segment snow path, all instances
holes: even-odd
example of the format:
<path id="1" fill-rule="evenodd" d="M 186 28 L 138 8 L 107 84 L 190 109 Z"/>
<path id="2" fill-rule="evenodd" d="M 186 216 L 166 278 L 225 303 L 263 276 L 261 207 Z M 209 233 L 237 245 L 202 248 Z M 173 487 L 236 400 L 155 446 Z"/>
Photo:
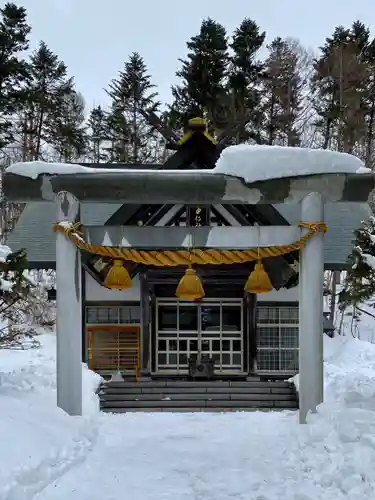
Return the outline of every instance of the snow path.
<path id="1" fill-rule="evenodd" d="M 38 465 L 34 466 L 20 468 L 18 471 L 13 471 L 12 477 L 12 481 L 6 485 L 0 496 L 1 500 L 29 500 L 55 480 L 62 476 L 75 466 L 84 460 L 94 445 L 97 437 L 97 427 L 94 425 L 88 427 L 62 448 L 53 450 L 51 454 L 41 461 Z"/>
<path id="2" fill-rule="evenodd" d="M 192 499 L 199 498 L 219 500 L 233 498 L 239 499 L 260 498 L 265 499 L 277 497 L 258 496 L 270 491 L 266 479 L 275 485 L 275 492 L 285 492 L 285 479 L 279 475 L 281 460 L 285 460 L 292 427 L 296 427 L 296 413 L 262 413 L 210 414 L 137 414 L 104 416 L 96 446 L 84 462 L 53 483 L 34 499 L 41 500 L 54 500 L 70 498 L 84 500 L 114 500 L 119 498 L 119 492 L 124 492 L 122 498 L 132 500 Z M 288 473 L 293 474 L 294 462 Z"/>
<path id="3" fill-rule="evenodd" d="M 207 500 L 275 500 L 282 498 L 305 500 L 320 498 L 336 500 L 348 497 L 340 487 L 326 484 L 324 488 L 314 482 L 314 468 L 323 470 L 330 465 L 329 450 L 317 459 L 315 446 L 310 456 L 303 452 L 304 440 L 300 441 L 301 429 L 296 422 L 297 414 L 289 412 L 254 412 L 231 414 L 148 414 L 106 415 L 101 417 L 102 423 L 96 445 L 85 461 L 45 488 L 43 492 L 35 496 L 34 500 L 62 500 L 66 498 L 84 500 L 114 500 L 120 498 L 127 500 L 193 500 L 203 498 Z"/>

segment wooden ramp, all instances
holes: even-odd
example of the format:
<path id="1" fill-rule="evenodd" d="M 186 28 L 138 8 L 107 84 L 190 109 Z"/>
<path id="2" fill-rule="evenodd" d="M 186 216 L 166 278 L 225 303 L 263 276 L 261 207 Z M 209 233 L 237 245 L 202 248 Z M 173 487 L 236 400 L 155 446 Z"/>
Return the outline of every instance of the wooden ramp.
<path id="1" fill-rule="evenodd" d="M 294 384 L 284 381 L 277 382 L 263 381 L 171 381 L 142 381 L 107 382 L 102 385 L 99 392 L 101 410 L 105 412 L 119 413 L 128 412 L 195 412 L 199 411 L 212 412 L 266 410 L 298 410 L 298 399 Z"/>

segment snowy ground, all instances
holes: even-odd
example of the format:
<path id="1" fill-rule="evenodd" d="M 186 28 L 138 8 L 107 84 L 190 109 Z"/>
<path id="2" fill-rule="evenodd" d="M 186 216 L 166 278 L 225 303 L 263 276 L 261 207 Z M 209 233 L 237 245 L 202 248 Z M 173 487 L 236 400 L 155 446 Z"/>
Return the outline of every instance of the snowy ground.
<path id="1" fill-rule="evenodd" d="M 348 338 L 325 339 L 326 375 L 326 401 L 306 426 L 298 426 L 296 413 L 176 414 L 148 414 L 102 415 L 97 412 L 97 401 L 92 392 L 99 379 L 84 369 L 85 403 L 85 417 L 70 418 L 55 407 L 55 339 L 53 333 L 41 336 L 42 348 L 28 351 L 0 351 L 0 500 L 118 500 L 188 500 L 201 499 L 230 500 L 330 500 L 375 498 L 375 345 Z"/>

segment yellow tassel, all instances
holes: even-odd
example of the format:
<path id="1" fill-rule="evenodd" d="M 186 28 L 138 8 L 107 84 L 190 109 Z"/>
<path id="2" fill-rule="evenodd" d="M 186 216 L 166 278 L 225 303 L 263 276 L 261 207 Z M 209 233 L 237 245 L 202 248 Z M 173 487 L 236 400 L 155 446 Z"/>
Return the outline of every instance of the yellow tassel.
<path id="1" fill-rule="evenodd" d="M 107 274 L 103 282 L 104 286 L 111 289 L 123 290 L 128 289 L 132 287 L 132 281 L 128 271 L 123 265 L 122 261 L 117 259 L 113 261 L 112 265 Z"/>
<path id="2" fill-rule="evenodd" d="M 245 285 L 245 291 L 249 293 L 256 293 L 258 294 L 271 292 L 273 288 L 270 278 L 265 270 L 261 260 L 258 260 L 253 271 L 251 273 Z"/>
<path id="3" fill-rule="evenodd" d="M 184 276 L 180 280 L 176 290 L 175 294 L 178 298 L 186 300 L 193 300 L 203 298 L 205 294 L 201 280 L 193 268 L 188 268 L 185 272 Z"/>

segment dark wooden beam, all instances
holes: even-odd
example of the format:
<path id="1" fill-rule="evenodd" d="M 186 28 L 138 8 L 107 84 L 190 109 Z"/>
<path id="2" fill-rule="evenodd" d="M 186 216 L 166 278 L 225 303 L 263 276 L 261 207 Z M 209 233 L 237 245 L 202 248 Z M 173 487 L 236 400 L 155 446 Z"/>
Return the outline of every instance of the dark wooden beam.
<path id="1" fill-rule="evenodd" d="M 247 308 L 248 326 L 248 357 L 249 363 L 248 370 L 249 374 L 256 374 L 257 360 L 258 333 L 257 322 L 257 294 L 247 294 L 245 299 L 245 303 Z"/>
<path id="2" fill-rule="evenodd" d="M 151 333 L 150 326 L 150 292 L 147 274 L 147 270 L 143 270 L 139 275 L 140 283 L 140 297 L 141 319 L 141 369 L 143 374 L 150 371 L 150 337 Z"/>
<path id="3" fill-rule="evenodd" d="M 124 203 L 133 204 L 137 203 L 218 204 L 228 203 L 241 204 L 275 204 L 285 202 L 298 202 L 311 192 L 321 192 L 327 201 L 342 202 L 367 202 L 375 186 L 375 174 L 327 174 L 275 179 L 247 184 L 242 178 L 207 172 L 182 171 L 178 173 L 163 171 L 128 171 L 106 173 L 101 172 L 51 175 L 39 175 L 36 179 L 7 172 L 3 176 L 3 192 L 8 201 L 24 202 L 37 201 L 53 201 L 57 192 L 68 191 L 81 201 Z"/>
<path id="4" fill-rule="evenodd" d="M 86 275 L 85 268 L 82 264 L 81 267 L 81 302 L 82 314 L 81 318 L 82 338 L 82 362 L 87 363 L 88 361 L 88 350 L 86 330 Z"/>
<path id="5" fill-rule="evenodd" d="M 28 261 L 27 264 L 27 269 L 32 270 L 38 270 L 38 269 L 42 270 L 46 270 L 50 269 L 55 270 L 56 268 L 56 261 Z"/>
<path id="6" fill-rule="evenodd" d="M 244 285 L 250 273 L 254 267 L 254 262 L 243 264 L 239 264 L 212 266 L 210 265 L 194 266 L 206 286 L 213 285 L 219 287 L 228 287 L 228 282 L 230 281 L 231 286 L 238 286 L 243 290 Z M 275 290 L 283 288 L 294 275 L 292 269 L 284 263 L 284 267 L 280 265 L 280 261 L 274 258 L 264 259 L 264 266 L 269 275 Z M 156 268 L 150 267 L 148 271 L 148 278 L 150 283 L 160 285 L 166 284 L 176 286 L 185 271 L 187 267 L 181 266 L 170 268 Z M 273 260 L 275 265 L 271 264 Z"/>
<path id="7" fill-rule="evenodd" d="M 138 108 L 138 111 L 149 123 L 151 125 L 168 141 L 174 146 L 178 146 L 177 145 L 179 138 L 174 132 L 171 128 L 164 124 L 160 118 L 153 112 Z"/>

